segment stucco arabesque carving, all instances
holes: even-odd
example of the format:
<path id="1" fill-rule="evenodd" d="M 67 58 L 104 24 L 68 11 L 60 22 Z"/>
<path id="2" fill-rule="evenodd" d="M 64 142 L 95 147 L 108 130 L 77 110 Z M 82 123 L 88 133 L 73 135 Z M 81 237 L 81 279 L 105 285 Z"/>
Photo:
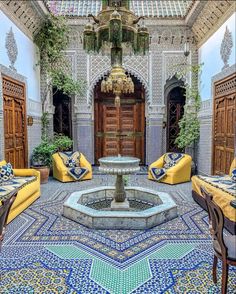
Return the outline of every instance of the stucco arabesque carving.
<path id="1" fill-rule="evenodd" d="M 162 88 L 163 90 L 167 80 L 170 79 L 178 73 L 183 72 L 184 69 L 186 65 L 191 63 L 191 54 L 186 58 L 183 53 L 183 51 L 175 52 L 174 52 L 167 51 L 162 53 L 163 64 L 164 72 L 162 82 Z M 191 73 L 190 73 L 183 77 L 182 78 L 185 83 L 189 84 L 190 86 L 191 82 Z M 164 101 L 161 102 L 164 104 Z M 164 100 L 164 95 L 163 98 Z"/>
<path id="2" fill-rule="evenodd" d="M 6 35 L 5 43 L 5 47 L 7 51 L 7 53 L 10 63 L 11 63 L 9 67 L 13 70 L 17 70 L 16 69 L 14 66 L 15 63 L 17 59 L 18 54 L 18 50 L 17 45 L 13 31 L 11 27 L 9 32 Z"/>
<path id="3" fill-rule="evenodd" d="M 178 73 L 182 72 L 184 69 L 187 63 L 189 63 L 183 53 L 183 51 L 179 52 L 163 52 L 164 58 L 164 64 L 165 72 L 164 79 L 164 83 L 165 85 L 166 81 L 174 76 Z M 186 82 L 188 83 L 190 82 L 190 78 L 189 74 L 186 78 Z"/>
<path id="4" fill-rule="evenodd" d="M 232 51 L 233 45 L 232 33 L 229 30 L 227 26 L 226 27 L 226 28 L 223 39 L 221 44 L 221 48 L 220 51 L 221 57 L 224 63 L 224 67 L 221 69 L 223 70 L 229 67 L 228 61 L 230 57 Z"/>
<path id="5" fill-rule="evenodd" d="M 93 101 L 93 97 L 94 93 L 93 93 L 95 85 L 99 82 L 99 80 L 105 76 L 109 73 L 111 68 L 110 67 L 110 66 L 101 72 L 97 74 L 91 82 L 90 80 L 90 86 L 88 90 L 87 97 L 87 103 L 90 109 L 92 107 Z M 128 72 L 132 75 L 136 77 L 142 84 L 144 87 L 146 96 L 146 100 L 148 104 L 150 103 L 150 99 L 148 83 L 142 76 L 142 74 L 129 66 L 124 66 L 127 71 Z"/>
<path id="6" fill-rule="evenodd" d="M 218 0 L 216 1 L 208 1 L 203 9 L 197 17 L 197 18 L 192 27 L 192 30 L 197 41 L 199 47 L 215 32 L 220 28 L 220 27 L 235 10 L 235 1 L 230 1 Z"/>
<path id="7" fill-rule="evenodd" d="M 11 0 L 6 1 L 0 1 L 0 8 L 10 19 L 14 21 L 21 30 L 32 40 L 34 35 L 37 33 L 40 28 L 42 23 L 46 17 L 49 12 L 45 5 L 43 1 L 27 1 L 17 0 L 19 1 Z"/>
<path id="8" fill-rule="evenodd" d="M 94 88 L 98 81 L 109 73 L 111 69 L 110 60 L 109 56 L 94 55 L 89 56 L 89 84 L 90 86 L 87 92 L 87 104 L 91 107 L 93 103 L 93 94 Z M 146 96 L 146 100 L 149 105 L 150 99 L 148 83 L 148 73 L 149 75 L 148 68 L 149 70 L 148 61 L 148 56 L 125 56 L 123 65 L 126 71 L 134 76 L 143 84 L 145 91 Z"/>

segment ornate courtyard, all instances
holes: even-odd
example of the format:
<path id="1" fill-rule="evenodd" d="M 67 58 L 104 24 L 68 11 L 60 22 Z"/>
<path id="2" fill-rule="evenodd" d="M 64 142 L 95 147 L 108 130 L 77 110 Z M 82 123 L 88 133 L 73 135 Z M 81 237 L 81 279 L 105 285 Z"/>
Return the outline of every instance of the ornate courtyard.
<path id="1" fill-rule="evenodd" d="M 1 0 L 0 5 L 0 294 L 160 294 L 236 294 L 236 54 L 236 0 L 16 0 Z"/>

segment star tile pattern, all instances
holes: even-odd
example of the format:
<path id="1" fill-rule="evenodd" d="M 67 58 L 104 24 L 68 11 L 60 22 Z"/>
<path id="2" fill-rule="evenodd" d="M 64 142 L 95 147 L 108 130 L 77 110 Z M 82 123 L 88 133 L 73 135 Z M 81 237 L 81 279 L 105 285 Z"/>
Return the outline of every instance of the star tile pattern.
<path id="1" fill-rule="evenodd" d="M 145 175 L 137 175 L 129 178 L 129 185 L 137 185 L 137 181 L 144 186 L 162 191 L 167 189 L 178 205 L 179 217 L 171 221 L 149 230 L 92 230 L 67 219 L 62 216 L 62 205 L 67 197 L 74 191 L 92 187 L 102 184 L 110 184 L 111 178 L 103 175 L 95 175 L 92 181 L 64 184 L 51 180 L 47 186 L 42 187 L 43 192 L 41 197 L 23 213 L 8 225 L 6 237 L 3 244 L 3 249 L 0 255 L 0 270 L 1 274 L 0 285 L 1 293 L 103 293 L 117 294 L 142 293 L 219 293 L 221 268 L 219 262 L 219 281 L 217 287 L 213 284 L 211 273 L 213 258 L 211 239 L 208 233 L 207 214 L 196 204 L 189 199 L 190 185 L 186 184 L 170 187 L 159 183 L 148 181 Z M 230 268 L 229 277 L 229 293 L 235 293 L 236 273 L 235 268 Z"/>

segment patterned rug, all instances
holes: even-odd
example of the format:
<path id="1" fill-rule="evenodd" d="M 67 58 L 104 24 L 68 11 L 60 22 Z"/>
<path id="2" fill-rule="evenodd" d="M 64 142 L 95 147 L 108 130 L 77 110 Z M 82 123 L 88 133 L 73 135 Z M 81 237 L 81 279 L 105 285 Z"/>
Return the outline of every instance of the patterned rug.
<path id="1" fill-rule="evenodd" d="M 42 186 L 42 196 L 28 209 L 7 226 L 7 232 L 0 255 L 0 293 L 71 293 L 92 293 L 133 294 L 148 293 L 152 294 L 163 293 L 220 293 L 221 261 L 218 267 L 218 284 L 214 285 L 211 275 L 213 256 L 211 240 L 208 233 L 207 215 L 200 207 L 191 200 L 189 183 L 175 186 L 171 186 L 149 181 L 145 177 L 140 175 L 129 178 L 129 185 L 137 185 L 137 181 L 141 186 L 153 188 L 159 191 L 167 191 L 174 199 L 178 205 L 179 217 L 171 221 L 149 230 L 92 230 L 67 219 L 62 216 L 62 205 L 73 191 L 80 190 L 112 182 L 113 178 L 96 175 L 92 181 L 63 184 L 52 180 L 47 184 Z M 229 293 L 236 293 L 236 269 L 231 267 L 229 273 Z"/>

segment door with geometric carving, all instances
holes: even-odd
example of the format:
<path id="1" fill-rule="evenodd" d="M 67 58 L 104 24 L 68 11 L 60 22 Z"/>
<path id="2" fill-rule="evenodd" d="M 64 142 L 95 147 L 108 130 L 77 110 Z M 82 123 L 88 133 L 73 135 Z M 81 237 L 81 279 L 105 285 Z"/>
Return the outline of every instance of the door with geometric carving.
<path id="1" fill-rule="evenodd" d="M 14 168 L 24 168 L 28 166 L 27 153 L 27 132 L 26 117 L 25 84 L 10 78 L 6 76 L 2 76 L 3 86 L 3 98 L 4 120 L 4 131 L 5 153 L 5 160 L 11 163 Z"/>
<path id="2" fill-rule="evenodd" d="M 172 89 L 168 95 L 167 100 L 167 151 L 170 152 L 181 152 L 183 151 L 177 147 L 179 146 L 176 145 L 175 141 L 179 133 L 179 121 L 182 117 L 184 113 L 185 97 L 184 93 L 185 90 L 181 87 L 174 87 L 176 88 Z"/>
<path id="3" fill-rule="evenodd" d="M 135 86 L 135 93 L 122 95 L 121 100 L 121 107 L 114 107 L 114 97 L 108 93 L 101 93 L 100 88 L 101 86 L 99 82 L 95 89 L 95 101 L 94 105 L 95 111 L 94 115 L 95 127 L 95 162 L 98 163 L 98 159 L 105 156 L 117 156 L 118 154 L 126 156 L 134 156 L 140 158 L 141 164 L 145 163 L 144 151 L 145 145 L 145 110 L 144 89 L 141 83 L 133 78 Z"/>
<path id="4" fill-rule="evenodd" d="M 236 121 L 236 72 L 234 74 L 214 83 L 214 106 L 213 129 L 213 174 L 229 174 L 229 169 L 235 155 L 235 143 Z"/>

